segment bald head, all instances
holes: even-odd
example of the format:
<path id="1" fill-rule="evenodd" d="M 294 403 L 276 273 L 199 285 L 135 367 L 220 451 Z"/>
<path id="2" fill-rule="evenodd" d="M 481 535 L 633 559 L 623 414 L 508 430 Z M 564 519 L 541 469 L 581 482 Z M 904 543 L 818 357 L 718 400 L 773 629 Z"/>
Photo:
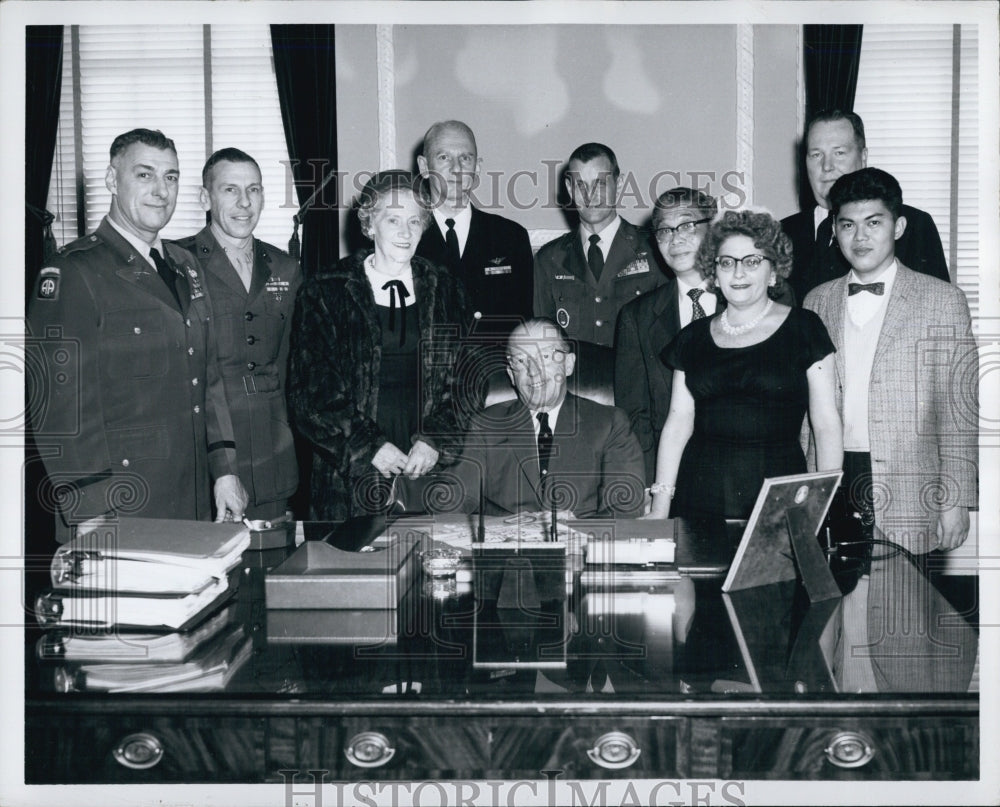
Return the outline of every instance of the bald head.
<path id="1" fill-rule="evenodd" d="M 461 121 L 450 120 L 436 123 L 425 134 L 421 154 L 417 159 L 420 172 L 429 181 L 432 193 L 432 202 L 437 205 L 457 211 L 465 208 L 469 201 L 469 194 L 476 184 L 480 165 L 475 138 L 471 128 Z"/>

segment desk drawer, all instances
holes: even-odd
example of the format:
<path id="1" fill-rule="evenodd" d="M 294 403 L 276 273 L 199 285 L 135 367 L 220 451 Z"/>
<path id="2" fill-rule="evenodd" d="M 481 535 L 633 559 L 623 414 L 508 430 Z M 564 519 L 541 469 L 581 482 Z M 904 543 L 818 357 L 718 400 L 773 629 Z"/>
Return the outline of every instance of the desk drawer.
<path id="1" fill-rule="evenodd" d="M 264 762 L 265 721 L 250 718 L 141 716 L 119 715 L 110 716 L 83 715 L 70 717 L 34 717 L 26 724 L 26 748 L 32 749 L 25 762 L 26 783 L 57 784 L 67 783 L 236 782 L 259 781 Z"/>
<path id="2" fill-rule="evenodd" d="M 511 718 L 494 721 L 491 727 L 491 769 L 488 776 L 512 778 L 544 779 L 543 771 L 553 771 L 566 779 L 672 777 L 683 776 L 686 722 L 680 719 L 653 719 L 638 717 L 588 717 L 553 715 L 526 718 Z"/>
<path id="3" fill-rule="evenodd" d="M 719 729 L 720 753 L 720 777 L 741 779 L 855 779 L 878 780 L 919 779 L 977 779 L 979 775 L 979 719 L 950 717 L 846 718 L 831 717 L 824 719 L 791 719 L 747 722 L 723 720 Z"/>
<path id="4" fill-rule="evenodd" d="M 272 718 L 269 722 L 268 749 L 268 780 L 283 781 L 282 770 L 298 770 L 304 775 L 307 770 L 325 770 L 328 780 L 348 781 L 471 778 L 482 775 L 489 765 L 489 729 L 480 718 L 451 717 L 447 718 L 387 716 L 372 715 L 361 717 L 347 716 L 336 718 Z"/>

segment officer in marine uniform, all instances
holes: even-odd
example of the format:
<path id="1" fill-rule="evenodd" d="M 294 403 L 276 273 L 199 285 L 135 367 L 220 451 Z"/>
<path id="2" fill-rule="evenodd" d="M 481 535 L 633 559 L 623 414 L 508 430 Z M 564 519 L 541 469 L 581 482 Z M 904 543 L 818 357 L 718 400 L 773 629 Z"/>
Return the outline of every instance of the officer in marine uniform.
<path id="1" fill-rule="evenodd" d="M 203 276 L 191 254 L 158 238 L 176 205 L 179 175 L 175 145 L 159 131 L 137 129 L 118 136 L 112 144 L 105 182 L 112 195 L 111 209 L 95 232 L 68 245 L 40 274 L 28 306 L 30 348 L 42 369 L 28 375 L 31 423 L 52 489 L 59 540 L 69 540 L 73 527 L 94 516 L 115 515 L 209 520 L 214 502 L 217 521 L 242 518 L 248 496 L 237 476 L 233 431 L 213 351 L 211 315 Z"/>
<path id="2" fill-rule="evenodd" d="M 251 156 L 233 147 L 214 152 L 203 167 L 200 198 L 203 208 L 211 214 L 211 223 L 197 234 L 176 242 L 198 258 L 211 299 L 218 359 L 236 439 L 239 476 L 251 496 L 246 513 L 249 518 L 270 520 L 285 515 L 288 499 L 297 489 L 298 471 L 293 436 L 289 426 L 285 400 L 285 386 L 291 318 L 301 274 L 298 262 L 277 248 L 252 237 L 264 206 L 264 194 L 259 166 Z"/>

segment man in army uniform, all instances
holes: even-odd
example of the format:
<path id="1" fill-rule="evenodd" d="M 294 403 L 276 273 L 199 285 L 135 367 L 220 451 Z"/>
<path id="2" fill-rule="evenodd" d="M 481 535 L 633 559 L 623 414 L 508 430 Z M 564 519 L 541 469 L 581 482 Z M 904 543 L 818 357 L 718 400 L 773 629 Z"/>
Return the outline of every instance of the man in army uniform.
<path id="1" fill-rule="evenodd" d="M 161 518 L 209 520 L 214 499 L 217 521 L 242 518 L 247 498 L 236 472 L 235 441 L 210 337 L 211 317 L 203 275 L 190 254 L 158 237 L 173 214 L 177 198 L 179 173 L 175 144 L 158 131 L 137 129 L 118 136 L 112 144 L 105 182 L 112 195 L 111 209 L 95 232 L 66 246 L 40 274 L 28 306 L 28 322 L 45 370 L 29 379 L 32 424 L 59 514 L 56 537 L 67 541 L 76 525 L 93 517 L 117 514 Z"/>
<path id="2" fill-rule="evenodd" d="M 201 266 L 211 302 L 218 359 L 235 434 L 239 475 L 251 496 L 246 513 L 249 518 L 272 520 L 285 514 L 288 497 L 295 492 L 298 480 L 296 456 L 285 403 L 285 382 L 292 311 L 301 276 L 298 262 L 279 249 L 252 237 L 265 204 L 260 167 L 250 155 L 232 147 L 211 154 L 202 171 L 201 205 L 211 216 L 211 223 L 194 236 L 176 242 L 194 255 Z"/>
<path id="3" fill-rule="evenodd" d="M 534 314 L 554 319 L 572 339 L 613 347 L 617 317 L 622 306 L 640 295 L 665 283 L 666 278 L 648 252 L 647 240 L 638 228 L 620 217 L 617 212 L 617 202 L 624 183 L 615 154 L 609 147 L 599 143 L 588 143 L 578 147 L 569 158 L 565 181 L 567 190 L 579 216 L 579 227 L 544 245 L 535 256 L 534 285 Z"/>

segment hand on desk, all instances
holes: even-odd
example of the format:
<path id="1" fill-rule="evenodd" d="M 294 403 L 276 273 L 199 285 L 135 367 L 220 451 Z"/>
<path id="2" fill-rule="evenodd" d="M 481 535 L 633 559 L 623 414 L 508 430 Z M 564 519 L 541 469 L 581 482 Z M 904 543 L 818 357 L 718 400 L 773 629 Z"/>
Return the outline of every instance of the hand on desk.
<path id="1" fill-rule="evenodd" d="M 249 498 L 248 494 L 238 477 L 232 474 L 220 477 L 214 484 L 214 494 L 217 513 L 215 522 L 232 521 L 242 521 Z"/>

